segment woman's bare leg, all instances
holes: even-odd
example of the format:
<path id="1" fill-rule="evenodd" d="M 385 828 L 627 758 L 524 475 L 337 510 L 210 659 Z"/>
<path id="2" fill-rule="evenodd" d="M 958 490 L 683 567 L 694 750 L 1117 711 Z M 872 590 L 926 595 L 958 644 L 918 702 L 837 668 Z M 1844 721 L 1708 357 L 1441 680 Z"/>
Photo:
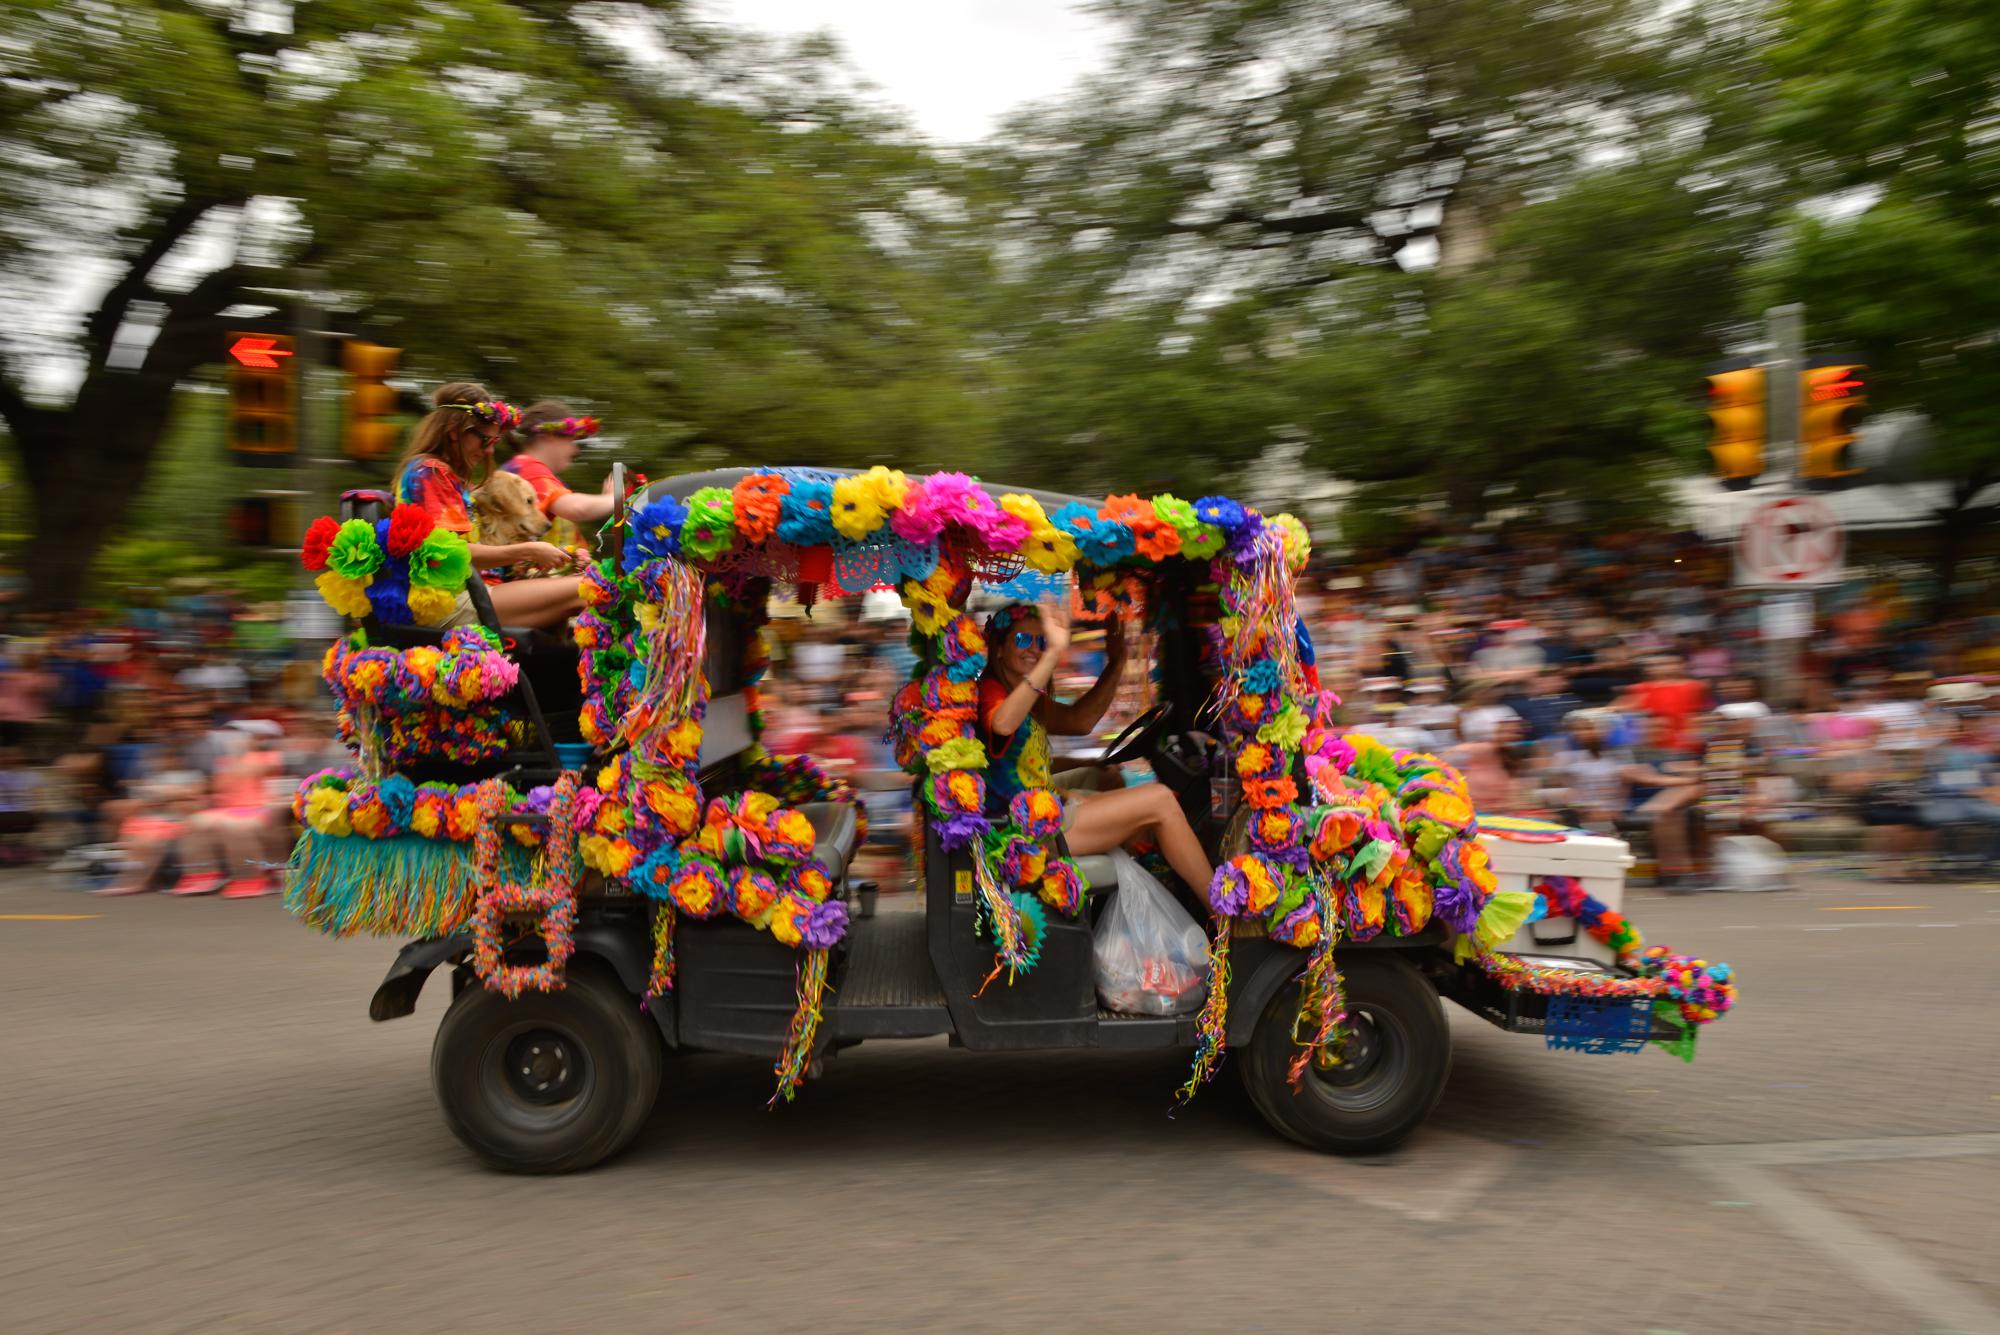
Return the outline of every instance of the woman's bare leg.
<path id="1" fill-rule="evenodd" d="M 545 629 L 560 625 L 581 610 L 578 576 L 519 580 L 491 586 L 488 591 L 500 624 Z"/>
<path id="2" fill-rule="evenodd" d="M 173 840 L 154 838 L 139 838 L 125 841 L 120 853 L 128 869 L 111 883 L 100 888 L 97 893 L 109 895 L 122 895 L 138 893 L 148 889 L 159 871 L 167 851 L 172 846 Z"/>
<path id="3" fill-rule="evenodd" d="M 1156 783 L 1081 796 L 1075 800 L 1077 812 L 1064 833 L 1073 855 L 1109 852 L 1145 832 L 1153 830 L 1163 855 L 1176 874 L 1206 905 L 1213 871 L 1206 854 L 1169 788 Z"/>

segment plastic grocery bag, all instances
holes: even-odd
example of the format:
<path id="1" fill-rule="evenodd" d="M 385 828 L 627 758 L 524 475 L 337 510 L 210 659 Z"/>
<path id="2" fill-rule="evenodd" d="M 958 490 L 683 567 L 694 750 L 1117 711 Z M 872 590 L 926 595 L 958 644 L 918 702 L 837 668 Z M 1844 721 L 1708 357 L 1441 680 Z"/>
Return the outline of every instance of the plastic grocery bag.
<path id="1" fill-rule="evenodd" d="M 1157 880 L 1122 849 L 1111 854 L 1117 869 L 1118 890 L 1096 927 L 1094 945 L 1096 987 L 1101 1002 L 1110 1011 L 1125 1014 L 1166 1016 L 1195 1011 L 1204 1001 L 1208 961 L 1207 938 L 1199 926 Z"/>

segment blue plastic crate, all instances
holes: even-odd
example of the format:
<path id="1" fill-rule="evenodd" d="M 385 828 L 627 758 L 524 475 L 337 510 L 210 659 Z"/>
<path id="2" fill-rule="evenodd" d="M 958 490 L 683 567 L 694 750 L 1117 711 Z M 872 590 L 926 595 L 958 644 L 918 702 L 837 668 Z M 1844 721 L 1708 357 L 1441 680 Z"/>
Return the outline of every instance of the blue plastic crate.
<path id="1" fill-rule="evenodd" d="M 1556 996 L 1549 999 L 1544 1031 L 1546 1044 L 1549 1049 L 1578 1051 L 1594 1054 L 1615 1054 L 1642 1050 L 1652 1030 L 1652 1008 L 1650 1000 L 1609 1000 Z"/>

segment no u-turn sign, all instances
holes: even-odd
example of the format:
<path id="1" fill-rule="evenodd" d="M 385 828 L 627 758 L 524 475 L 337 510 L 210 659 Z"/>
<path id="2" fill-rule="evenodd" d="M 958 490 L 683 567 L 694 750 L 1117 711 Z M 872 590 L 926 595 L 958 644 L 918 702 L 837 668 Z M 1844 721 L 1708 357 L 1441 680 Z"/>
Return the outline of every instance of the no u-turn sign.
<path id="1" fill-rule="evenodd" d="M 1749 512 L 1738 531 L 1735 546 L 1736 584 L 1749 587 L 1804 587 L 1839 583 L 1844 577 L 1844 533 L 1833 507 L 1815 496 L 1780 497 L 1762 502 Z"/>

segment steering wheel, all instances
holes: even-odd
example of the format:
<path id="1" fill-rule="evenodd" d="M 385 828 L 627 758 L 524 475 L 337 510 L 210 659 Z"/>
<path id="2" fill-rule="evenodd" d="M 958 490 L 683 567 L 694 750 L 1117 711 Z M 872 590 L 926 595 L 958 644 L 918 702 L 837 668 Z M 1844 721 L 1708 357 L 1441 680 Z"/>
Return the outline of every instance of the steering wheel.
<path id="1" fill-rule="evenodd" d="M 1152 755 L 1172 716 L 1172 706 L 1166 702 L 1160 702 L 1151 707 L 1126 726 L 1111 743 L 1097 763 L 1109 766 L 1121 765 L 1135 759 Z"/>

